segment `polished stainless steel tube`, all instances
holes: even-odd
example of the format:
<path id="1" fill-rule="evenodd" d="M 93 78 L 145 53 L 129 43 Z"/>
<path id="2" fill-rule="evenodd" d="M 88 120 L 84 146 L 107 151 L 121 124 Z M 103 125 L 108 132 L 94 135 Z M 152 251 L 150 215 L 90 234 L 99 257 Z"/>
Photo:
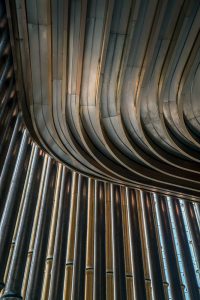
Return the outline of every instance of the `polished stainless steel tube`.
<path id="1" fill-rule="evenodd" d="M 20 186 L 20 181 L 24 165 L 24 162 L 27 150 L 28 144 L 28 133 L 25 129 L 23 136 L 20 147 L 15 168 L 13 174 L 4 209 L 0 224 L 0 246 L 1 244 L 0 251 L 0 282 L 4 281 L 3 280 L 3 274 L 6 266 L 6 262 L 8 257 L 8 251 L 10 247 L 15 224 L 14 220 L 16 219 L 17 213 L 16 215 L 17 209 L 17 203 L 20 202 L 20 199 L 17 199 L 18 193 Z"/>

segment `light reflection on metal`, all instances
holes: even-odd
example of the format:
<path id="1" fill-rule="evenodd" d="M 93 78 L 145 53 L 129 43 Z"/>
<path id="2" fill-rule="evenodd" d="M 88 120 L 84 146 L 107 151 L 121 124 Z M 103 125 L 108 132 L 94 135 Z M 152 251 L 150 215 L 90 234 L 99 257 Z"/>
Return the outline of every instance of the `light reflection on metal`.
<path id="1" fill-rule="evenodd" d="M 200 223 L 200 210 L 199 203 L 175 199 L 184 206 L 171 208 L 173 199 L 159 194 L 159 190 L 152 186 L 154 196 L 141 188 L 140 190 L 112 183 L 105 177 L 105 181 L 99 178 L 88 177 L 73 171 L 47 154 L 35 143 L 26 127 L 18 106 L 14 81 L 9 70 L 13 68 L 9 56 L 9 52 L 5 52 L 5 57 L 0 57 L 4 71 L 0 77 L 2 86 L 6 93 L 0 93 L 0 242 L 0 293 L 1 299 L 32 299 L 84 299 L 115 299 L 142 300 L 151 298 L 157 300 L 158 290 L 164 290 L 163 299 L 170 298 L 177 283 L 186 299 L 196 299 L 197 291 L 191 291 L 191 283 L 186 274 L 185 262 L 191 258 L 190 276 L 198 280 L 198 246 Z M 169 258 L 176 254 L 179 275 L 175 283 L 170 275 L 170 269 L 175 270 L 167 259 L 167 245 L 170 236 L 172 243 Z M 186 243 L 182 235 L 178 234 L 177 222 L 181 222 L 182 230 L 186 232 L 187 242 L 192 241 L 194 247 L 187 252 L 181 251 L 180 244 Z M 0 17 L 3 10 L 3 20 L 0 24 L 1 29 L 7 26 L 4 9 L 0 0 Z M 2 39 L 5 39 L 5 31 L 0 37 L 0 53 L 3 48 Z M 158 257 L 152 256 L 152 247 L 158 253 Z M 155 278 L 155 269 L 162 275 Z M 161 230 L 165 220 L 165 230 Z M 106 21 L 111 20 L 109 14 Z M 162 246 L 162 256 L 159 256 Z M 138 89 L 141 84 L 138 80 Z M 155 243 L 151 244 L 152 237 Z M 109 9 L 113 6 L 109 3 Z"/>
<path id="2" fill-rule="evenodd" d="M 200 154 L 199 97 L 200 58 L 199 54 L 200 34 L 200 6 L 198 1 L 166 1 L 162 2 L 134 1 L 80 1 L 73 0 L 66 2 L 62 0 L 58 3 L 39 2 L 35 7 L 32 0 L 27 0 L 19 5 L 7 2 L 7 7 L 11 21 L 10 27 L 14 57 L 14 62 L 17 67 L 16 77 L 21 97 L 19 99 L 26 124 L 38 144 L 69 167 L 87 176 L 93 176 L 99 179 L 153 191 L 166 192 L 181 198 L 194 197 L 194 201 L 199 201 L 200 191 Z M 11 65 L 9 59 L 7 65 Z M 190 12 L 187 16 L 186 11 Z"/>

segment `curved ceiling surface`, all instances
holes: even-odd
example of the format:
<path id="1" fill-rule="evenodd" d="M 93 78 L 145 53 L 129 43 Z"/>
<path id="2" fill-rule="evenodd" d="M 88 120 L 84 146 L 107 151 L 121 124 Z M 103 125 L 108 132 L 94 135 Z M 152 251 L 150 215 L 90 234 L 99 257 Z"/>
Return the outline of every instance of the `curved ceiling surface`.
<path id="1" fill-rule="evenodd" d="M 19 28 L 13 28 L 13 42 L 19 51 L 15 58 L 19 70 L 17 74 L 22 109 L 29 129 L 39 144 L 55 157 L 70 167 L 89 175 L 130 185 L 176 192 L 199 196 L 200 186 L 200 83 L 200 50 L 200 1 L 128 1 L 123 0 L 109 1 L 104 0 L 76 1 L 28 1 L 21 1 L 19 6 L 10 7 L 11 14 L 15 14 Z"/>

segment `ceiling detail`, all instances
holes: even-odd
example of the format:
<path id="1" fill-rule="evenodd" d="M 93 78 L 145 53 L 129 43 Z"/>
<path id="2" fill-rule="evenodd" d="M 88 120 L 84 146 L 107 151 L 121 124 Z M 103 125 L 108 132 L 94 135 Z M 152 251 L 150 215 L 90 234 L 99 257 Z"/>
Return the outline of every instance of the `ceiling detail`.
<path id="1" fill-rule="evenodd" d="M 137 187 L 170 191 L 199 196 L 200 186 L 200 84 L 200 49 L 200 5 L 199 1 L 105 1 L 101 0 L 81 1 L 20 1 L 19 5 L 10 7 L 12 20 L 17 19 L 18 26 L 13 26 L 12 44 L 19 51 L 14 54 L 18 70 L 17 77 L 21 105 L 27 126 L 37 142 L 52 155 L 70 167 L 85 174 Z"/>

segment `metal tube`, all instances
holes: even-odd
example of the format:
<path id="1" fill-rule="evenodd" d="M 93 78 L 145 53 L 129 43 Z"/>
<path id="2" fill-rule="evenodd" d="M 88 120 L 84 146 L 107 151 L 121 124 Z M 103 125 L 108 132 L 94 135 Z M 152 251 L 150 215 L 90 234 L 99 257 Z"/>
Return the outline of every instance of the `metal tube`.
<path id="1" fill-rule="evenodd" d="M 48 160 L 45 180 L 43 189 L 42 200 L 38 224 L 33 253 L 32 263 L 31 266 L 29 280 L 26 295 L 27 299 L 40 299 L 42 289 L 45 261 L 49 231 L 50 223 L 52 208 L 54 191 L 54 187 L 56 175 L 56 169 L 49 157 Z"/>
<path id="2" fill-rule="evenodd" d="M 11 122 L 13 115 L 13 113 L 16 107 L 16 103 L 14 101 L 9 109 L 9 112 L 5 121 L 4 126 L 5 124 L 4 128 L 0 134 L 1 135 L 0 150 L 0 156 L 2 156 L 2 150 L 4 146 L 5 148 L 5 144 L 7 139 L 7 135 L 11 126 Z"/>
<path id="3" fill-rule="evenodd" d="M 94 270 L 94 226 L 95 216 L 94 209 L 95 189 L 95 183 L 94 179 L 90 178 L 88 184 L 88 210 L 87 215 L 88 213 L 87 222 L 87 238 L 86 257 L 86 269 Z"/>
<path id="4" fill-rule="evenodd" d="M 64 283 L 65 281 L 64 288 L 64 296 L 63 294 L 64 299 L 68 300 L 71 296 L 72 286 L 73 266 L 74 266 L 75 242 L 76 237 L 75 233 L 76 233 L 75 229 L 76 225 L 76 217 L 78 212 L 77 209 L 77 195 L 79 178 L 78 174 L 74 172 L 73 174 L 72 181 L 72 187 L 70 203 L 71 203 L 70 208 L 70 215 L 69 222 L 68 237 L 67 244 L 66 259 L 65 272 L 65 276 Z"/>
<path id="5" fill-rule="evenodd" d="M 188 289 L 191 299 L 198 300 L 199 298 L 199 293 L 198 286 L 195 274 L 195 272 L 193 264 L 189 247 L 187 239 L 187 236 L 184 225 L 183 218 L 180 205 L 179 200 L 175 198 L 170 198 L 171 205 L 175 223 L 178 235 L 178 238 L 180 246 L 183 262 L 186 278 Z"/>
<path id="6" fill-rule="evenodd" d="M 5 206 L 0 225 L 0 246 L 1 244 L 0 251 L 0 282 L 2 283 L 4 271 L 6 266 L 6 262 L 8 257 L 8 250 L 10 247 L 10 245 L 14 228 L 14 215 L 16 215 L 16 205 L 18 201 L 20 200 L 16 201 L 17 193 L 19 189 L 19 181 L 20 181 L 23 168 L 23 165 L 25 158 L 27 150 L 28 142 L 28 135 L 27 131 L 24 131 L 17 160 L 12 178 Z"/>
<path id="7" fill-rule="evenodd" d="M 112 221 L 112 232 L 113 252 L 113 256 L 114 278 L 114 299 L 118 300 L 123 299 L 127 299 L 126 288 L 125 271 L 124 258 L 123 239 L 122 222 L 121 203 L 120 186 L 116 185 L 112 185 L 111 190 L 111 199 Z"/>
<path id="8" fill-rule="evenodd" d="M 1 171 L 0 178 L 0 191 L 2 191 L 2 187 L 6 177 L 8 171 L 9 165 L 11 158 L 13 149 L 15 145 L 16 140 L 19 127 L 21 123 L 21 117 L 22 116 L 18 115 L 16 120 L 12 136 L 10 142 L 9 146 L 4 163 Z"/>
<path id="9" fill-rule="evenodd" d="M 90 178 L 89 177 L 88 184 L 88 198 L 87 219 L 87 224 L 86 253 L 86 257 L 85 278 L 85 296 L 84 294 L 85 299 L 93 299 L 93 295 L 94 277 L 94 224 L 95 218 L 94 211 L 95 187 L 95 183 L 94 179 Z"/>
<path id="10" fill-rule="evenodd" d="M 17 134 L 16 141 L 14 144 L 14 146 L 11 152 L 11 158 L 6 166 L 7 172 L 6 176 L 2 179 L 5 179 L 4 181 L 2 180 L 3 185 L 2 183 L 0 186 L 1 187 L 0 194 L 0 218 L 1 220 L 4 209 L 5 204 L 9 190 L 12 179 L 13 173 L 16 166 L 17 158 L 19 153 L 21 142 L 22 142 L 23 134 L 22 132 L 18 131 Z"/>
<path id="11" fill-rule="evenodd" d="M 186 212 L 187 219 L 189 224 L 190 230 L 192 237 L 193 244 L 198 264 L 200 265 L 200 230 L 198 227 L 198 225 L 194 209 L 194 207 L 193 203 L 189 202 L 190 201 L 185 201 L 184 204 Z"/>
<path id="12" fill-rule="evenodd" d="M 33 160 L 32 161 L 30 173 L 27 185 L 27 188 L 24 201 L 24 205 L 20 222 L 17 234 L 16 243 L 11 264 L 7 283 L 5 289 L 4 295 L 7 299 L 14 296 L 19 299 L 21 299 L 21 290 L 26 261 L 27 256 L 28 252 L 28 248 L 30 239 L 30 234 L 33 222 L 34 213 L 37 201 L 38 186 L 38 181 L 40 180 L 41 170 L 38 166 L 39 154 L 39 150 L 37 145 L 34 150 Z"/>
<path id="13" fill-rule="evenodd" d="M 41 163 L 42 174 L 40 179 L 39 186 L 39 192 L 37 198 L 37 203 L 35 212 L 34 216 L 34 220 L 31 233 L 31 238 L 29 246 L 28 254 L 25 271 L 22 289 L 22 297 L 25 298 L 25 296 L 27 288 L 28 280 L 30 272 L 30 268 L 32 260 L 32 259 L 36 236 L 38 223 L 40 212 L 44 187 L 44 184 L 46 176 L 48 160 L 48 155 L 46 155 L 45 154 L 44 159 Z M 43 155 L 42 152 L 41 155 Z"/>
<path id="14" fill-rule="evenodd" d="M 150 194 L 143 191 L 142 195 L 142 199 L 145 221 L 145 226 L 147 237 L 148 248 L 149 252 L 150 268 L 150 272 L 152 280 L 153 290 L 153 294 L 156 300 L 157 299 L 165 299 L 163 286 L 162 277 L 159 258 L 158 247 L 156 236 L 155 227 L 153 217 L 152 206 L 152 202 L 150 198 Z"/>
<path id="15" fill-rule="evenodd" d="M 86 237 L 87 229 L 86 231 L 87 221 L 87 212 L 88 190 L 88 178 L 83 176 L 79 175 L 78 194 L 78 200 L 77 198 L 78 203 L 76 223 L 76 227 L 75 248 L 75 256 L 73 273 L 72 286 L 72 299 L 74 300 L 79 299 L 83 299 L 84 295 L 85 275 L 86 250 Z"/>
<path id="16" fill-rule="evenodd" d="M 60 192 L 62 176 L 62 173 L 63 167 L 60 163 L 58 166 L 56 184 L 55 190 L 55 194 L 53 208 L 51 221 L 49 238 L 46 259 L 44 275 L 43 289 L 42 292 L 42 299 L 47 299 L 49 295 L 50 282 L 51 276 L 52 267 L 53 255 L 55 245 L 56 227 L 57 227 L 58 213 L 59 204 Z"/>
<path id="17" fill-rule="evenodd" d="M 131 250 L 133 269 L 134 291 L 134 295 L 135 299 L 141 300 L 145 300 L 146 298 L 145 286 L 144 273 L 144 269 L 142 255 L 142 250 L 140 233 L 139 226 L 138 210 L 136 198 L 136 194 L 135 190 L 131 189 L 127 189 L 127 195 L 128 215 L 130 232 L 131 246 Z"/>
<path id="18" fill-rule="evenodd" d="M 14 78 L 13 76 L 10 80 L 8 88 L 7 86 L 2 97 L 0 100 L 1 101 L 0 104 L 0 129 L 2 125 L 3 125 L 4 121 L 4 115 L 7 104 L 8 106 L 8 101 L 11 94 L 15 88 L 14 83 Z M 17 99 L 12 99 L 12 101 L 14 101 Z"/>
<path id="19" fill-rule="evenodd" d="M 167 268 L 169 276 L 171 292 L 173 296 L 173 299 L 184 299 L 184 298 L 181 287 L 181 283 L 179 277 L 179 273 L 178 268 L 173 241 L 172 235 L 171 232 L 167 206 L 166 200 L 164 196 L 158 196 L 157 203 L 158 215 L 159 213 L 161 231 L 163 236 L 163 240 L 165 251 L 167 263 Z"/>
<path id="20" fill-rule="evenodd" d="M 51 278 L 49 296 L 48 300 L 62 299 L 64 283 L 65 268 L 66 250 L 67 246 L 68 230 L 69 223 L 70 201 L 71 193 L 72 175 L 71 171 L 67 170 L 63 167 L 62 174 L 62 178 L 60 191 L 59 204 L 59 208 L 57 224 L 56 232 L 55 245 L 53 256 L 53 264 L 51 274 Z"/>
<path id="21" fill-rule="evenodd" d="M 96 181 L 95 184 L 95 224 L 94 247 L 94 291 L 93 295 L 94 299 L 106 299 L 106 264 L 105 255 L 106 257 L 105 248 L 105 185 L 104 183 L 100 181 Z"/>

